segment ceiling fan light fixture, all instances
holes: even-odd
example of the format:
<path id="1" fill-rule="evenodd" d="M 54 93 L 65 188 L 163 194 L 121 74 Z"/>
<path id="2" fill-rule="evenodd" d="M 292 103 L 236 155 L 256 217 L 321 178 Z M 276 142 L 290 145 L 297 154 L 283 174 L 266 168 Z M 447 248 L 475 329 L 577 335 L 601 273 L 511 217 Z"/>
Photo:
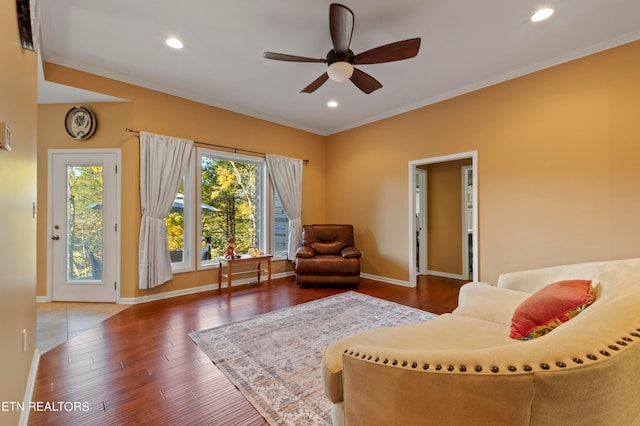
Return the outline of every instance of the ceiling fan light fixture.
<path id="1" fill-rule="evenodd" d="M 351 63 L 344 61 L 338 61 L 331 64 L 327 69 L 327 73 L 330 79 L 337 82 L 345 81 L 351 77 L 354 71 L 353 65 Z"/>
<path id="2" fill-rule="evenodd" d="M 166 40 L 166 44 L 170 47 L 175 49 L 179 49 L 183 48 L 183 44 L 179 39 L 175 38 L 169 38 Z"/>
<path id="3" fill-rule="evenodd" d="M 544 8 L 539 10 L 531 17 L 531 21 L 534 22 L 539 22 L 545 20 L 551 16 L 554 12 L 554 10 L 550 8 Z"/>

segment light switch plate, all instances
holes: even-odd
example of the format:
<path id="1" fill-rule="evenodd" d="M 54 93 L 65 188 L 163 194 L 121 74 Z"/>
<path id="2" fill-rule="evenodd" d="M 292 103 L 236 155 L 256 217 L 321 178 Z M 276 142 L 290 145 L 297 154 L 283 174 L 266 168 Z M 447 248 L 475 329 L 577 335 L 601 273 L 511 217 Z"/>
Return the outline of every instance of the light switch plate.
<path id="1" fill-rule="evenodd" d="M 11 132 L 9 127 L 6 122 L 2 122 L 1 124 L 0 122 L 0 150 L 12 151 L 11 150 Z"/>

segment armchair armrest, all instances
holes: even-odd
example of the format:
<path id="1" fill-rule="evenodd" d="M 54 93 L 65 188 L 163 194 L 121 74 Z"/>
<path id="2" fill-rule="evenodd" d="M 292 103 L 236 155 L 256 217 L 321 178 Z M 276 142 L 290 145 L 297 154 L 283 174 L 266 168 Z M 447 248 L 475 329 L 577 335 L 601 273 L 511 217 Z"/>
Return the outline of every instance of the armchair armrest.
<path id="1" fill-rule="evenodd" d="M 360 258 L 361 256 L 361 252 L 357 248 L 352 246 L 349 246 L 344 248 L 341 252 L 341 256 L 344 258 Z"/>
<path id="2" fill-rule="evenodd" d="M 307 258 L 311 258 L 315 256 L 315 250 L 312 248 L 308 246 L 300 246 L 296 251 L 296 257 Z"/>

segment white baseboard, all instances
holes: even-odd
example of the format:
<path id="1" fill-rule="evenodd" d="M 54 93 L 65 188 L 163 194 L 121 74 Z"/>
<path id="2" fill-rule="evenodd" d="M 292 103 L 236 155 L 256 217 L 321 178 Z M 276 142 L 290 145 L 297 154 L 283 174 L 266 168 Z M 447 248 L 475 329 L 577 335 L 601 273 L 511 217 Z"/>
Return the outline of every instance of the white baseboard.
<path id="1" fill-rule="evenodd" d="M 218 284 L 210 284 L 208 285 L 162 293 L 147 296 L 128 298 L 120 297 L 118 303 L 123 304 L 138 304 L 147 302 L 167 299 L 175 297 L 187 295 L 216 290 L 218 289 Z M 232 281 L 232 287 L 255 283 L 255 279 L 249 278 L 238 280 Z M 272 279 L 282 278 L 294 275 L 294 272 L 285 272 L 283 273 L 273 274 Z M 223 282 L 222 290 L 226 289 L 226 282 Z"/>
<path id="2" fill-rule="evenodd" d="M 416 286 L 411 286 L 409 282 L 407 281 L 398 280 L 374 275 L 370 274 L 362 273 L 359 275 L 363 278 L 365 278 L 381 282 L 407 287 L 414 287 Z"/>
<path id="3" fill-rule="evenodd" d="M 461 274 L 455 274 L 451 273 L 428 270 L 426 274 L 445 278 L 457 279 L 458 280 L 468 280 L 468 278 Z"/>
<path id="4" fill-rule="evenodd" d="M 36 303 L 46 303 L 51 301 L 48 296 L 36 296 Z"/>
<path id="5" fill-rule="evenodd" d="M 40 353 L 37 346 L 34 351 L 29 374 L 27 382 L 24 396 L 23 400 L 23 404 L 24 409 L 21 413 L 19 423 L 20 426 L 27 426 L 28 424 L 30 409 L 29 409 L 33 394 L 40 358 Z"/>

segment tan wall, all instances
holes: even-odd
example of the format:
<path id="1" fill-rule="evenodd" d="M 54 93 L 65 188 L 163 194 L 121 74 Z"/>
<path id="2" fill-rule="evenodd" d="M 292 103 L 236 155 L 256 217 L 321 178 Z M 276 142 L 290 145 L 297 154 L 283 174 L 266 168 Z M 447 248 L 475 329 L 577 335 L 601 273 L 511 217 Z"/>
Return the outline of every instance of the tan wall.
<path id="1" fill-rule="evenodd" d="M 88 104 L 97 114 L 98 126 L 95 136 L 85 142 L 77 142 L 66 135 L 63 124 L 65 115 L 71 105 L 40 105 L 39 157 L 46 158 L 48 148 L 67 148 L 122 147 L 122 238 L 121 297 L 140 297 L 215 283 L 218 278 L 213 270 L 176 274 L 173 280 L 152 290 L 140 290 L 137 286 L 137 252 L 140 217 L 139 182 L 139 155 L 138 138 L 125 131 L 125 127 L 233 147 L 310 160 L 303 170 L 303 222 L 325 222 L 325 138 L 320 136 L 168 95 L 58 66 L 54 64 L 45 64 L 45 75 L 48 80 L 127 99 L 132 102 Z M 41 239 L 38 248 L 39 258 L 38 295 L 46 295 L 46 232 L 40 232 Z M 40 163 L 38 184 L 40 196 L 46 197 L 47 185 L 47 170 Z M 274 262 L 274 273 L 292 270 L 290 262 Z M 39 216 L 39 231 L 46 230 L 46 217 Z"/>
<path id="2" fill-rule="evenodd" d="M 0 151 L 0 212 L 2 223 L 0 230 L 0 331 L 0 403 L 22 402 L 35 349 L 36 319 L 35 305 L 36 255 L 35 249 L 36 233 L 35 221 L 33 217 L 33 204 L 36 200 L 36 176 L 37 62 L 36 53 L 21 49 L 18 33 L 15 2 L 1 1 L 0 7 L 0 122 L 8 123 L 12 133 L 12 152 Z M 19 423 L 20 412 L 1 410 L 0 415 L 0 424 L 14 425 Z M 23 329 L 27 334 L 27 347 L 23 353 Z"/>
<path id="3" fill-rule="evenodd" d="M 427 242 L 428 270 L 457 275 L 462 275 L 462 166 L 471 165 L 471 159 L 452 161 L 431 164 L 419 168 L 427 170 Z"/>
<path id="4" fill-rule="evenodd" d="M 403 281 L 408 280 L 408 255 L 411 242 L 408 230 L 408 161 L 478 150 L 479 273 L 482 280 L 494 281 L 501 272 L 574 262 L 639 256 L 638 243 L 640 230 L 636 225 L 640 202 L 640 169 L 636 164 L 640 154 L 640 77 L 640 42 L 635 42 L 478 91 L 328 137 L 327 171 L 328 221 L 356 224 L 356 241 L 366 254 L 362 267 L 363 272 Z"/>
<path id="5" fill-rule="evenodd" d="M 478 150 L 479 237 L 480 279 L 494 281 L 501 272 L 563 263 L 637 256 L 635 217 L 640 201 L 635 195 L 640 188 L 640 172 L 634 163 L 640 153 L 640 126 L 634 116 L 640 107 L 640 42 L 636 42 L 325 138 L 152 91 L 46 63 L 47 79 L 132 100 L 133 128 L 312 160 L 304 170 L 303 222 L 353 223 L 356 228 L 356 244 L 365 251 L 362 272 L 401 282 L 408 280 L 409 226 L 408 161 Z M 135 183 L 122 195 L 128 214 L 124 246 L 136 246 L 139 215 L 138 190 Z M 130 282 L 136 275 L 135 256 L 123 253 L 123 297 L 134 297 L 150 293 L 140 291 Z M 182 274 L 158 291 L 168 291 L 207 281 L 196 274 Z M 122 175 L 137 176 L 137 146 L 134 138 L 127 159 Z M 126 147 L 131 136 L 123 133 L 116 139 Z M 41 294 L 41 276 L 37 293 Z"/>

